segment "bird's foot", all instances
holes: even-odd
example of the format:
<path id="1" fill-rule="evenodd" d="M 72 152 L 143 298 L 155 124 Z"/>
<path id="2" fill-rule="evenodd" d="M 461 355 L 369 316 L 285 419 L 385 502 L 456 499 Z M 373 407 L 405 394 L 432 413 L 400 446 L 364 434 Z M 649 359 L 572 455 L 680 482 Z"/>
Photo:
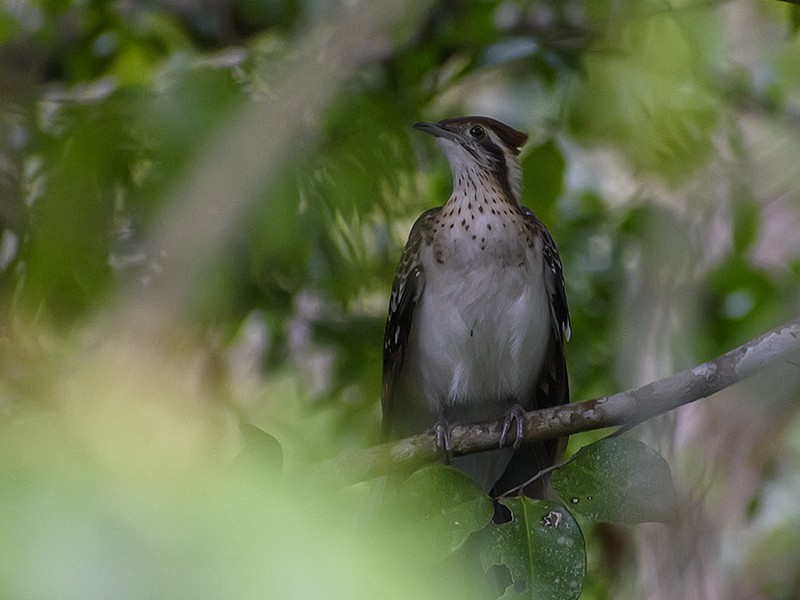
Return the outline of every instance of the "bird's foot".
<path id="1" fill-rule="evenodd" d="M 446 419 L 442 415 L 434 426 L 434 431 L 436 438 L 436 446 L 439 451 L 443 452 L 445 459 L 447 465 L 451 464 L 453 458 L 452 453 L 451 428 Z"/>
<path id="2" fill-rule="evenodd" d="M 524 410 L 520 405 L 515 403 L 506 414 L 501 432 L 500 443 L 501 448 L 505 446 L 512 427 L 516 422 L 515 437 L 513 447 L 516 451 L 521 445 L 523 440 L 524 430 Z"/>

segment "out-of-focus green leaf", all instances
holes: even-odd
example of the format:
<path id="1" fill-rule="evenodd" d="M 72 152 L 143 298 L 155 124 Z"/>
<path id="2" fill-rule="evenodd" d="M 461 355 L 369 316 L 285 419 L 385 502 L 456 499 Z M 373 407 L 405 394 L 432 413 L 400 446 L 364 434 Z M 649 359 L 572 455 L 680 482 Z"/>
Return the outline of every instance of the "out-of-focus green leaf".
<path id="1" fill-rule="evenodd" d="M 270 185 L 262 201 L 258 202 L 250 211 L 245 227 L 248 237 L 250 270 L 254 281 L 259 283 L 280 282 L 287 291 L 296 291 L 308 278 L 306 261 L 312 252 L 316 236 L 322 235 L 319 228 L 314 226 L 314 218 L 300 211 L 300 195 L 295 177 L 288 175 Z"/>
<path id="2" fill-rule="evenodd" d="M 232 470 L 220 464 L 219 431 L 197 414 L 204 410 L 196 404 L 184 419 L 171 420 L 173 396 L 163 402 L 153 397 L 146 410 L 109 405 L 97 388 L 91 390 L 92 422 L 72 413 L 23 418 L 0 424 L 0 508 L 0 596 L 7 598 L 169 598 L 290 599 L 327 598 L 340 600 L 457 598 L 437 591 L 430 576 L 381 550 L 391 530 L 361 528 L 354 534 L 357 505 L 331 502 L 329 495 L 317 489 L 293 493 L 253 462 Z M 113 372 L 98 373 L 104 392 L 129 394 L 115 387 Z M 192 421 L 192 432 L 186 432 L 184 421 Z"/>
<path id="3" fill-rule="evenodd" d="M 0 16 L 0 43 L 4 43 L 12 39 L 17 34 L 19 30 L 17 21 L 11 16 L 3 12 Z"/>
<path id="4" fill-rule="evenodd" d="M 701 347 L 704 356 L 711 356 L 727 350 L 747 339 L 754 337 L 767 326 L 780 321 L 785 310 L 787 300 L 792 297 L 791 284 L 783 288 L 773 276 L 761 269 L 755 268 L 744 257 L 732 257 L 721 264 L 707 275 L 705 304 L 704 309 L 706 316 L 703 326 L 711 333 L 699 341 L 714 340 L 717 344 L 707 348 Z"/>
<path id="5" fill-rule="evenodd" d="M 339 344 L 346 347 L 346 352 L 342 353 L 337 369 L 337 381 L 334 385 L 343 387 L 359 385 L 363 387 L 366 401 L 373 408 L 374 397 L 373 392 L 380 387 L 380 356 L 375 355 L 374 348 L 382 343 L 384 331 L 385 318 L 382 313 L 379 317 L 367 319 L 352 318 L 346 322 L 320 322 L 316 328 L 317 339 L 332 345 Z"/>
<path id="6" fill-rule="evenodd" d="M 790 23 L 793 35 L 797 33 L 798 29 L 800 29 L 800 6 L 796 5 L 791 7 L 790 14 Z"/>
<path id="7" fill-rule="evenodd" d="M 752 197 L 742 197 L 744 194 L 740 194 L 732 204 L 733 215 L 733 234 L 732 238 L 734 251 L 736 255 L 740 255 L 750 248 L 755 241 L 758 233 L 761 221 L 759 207 Z"/>
<path id="8" fill-rule="evenodd" d="M 27 264 L 18 299 L 28 310 L 42 310 L 57 321 L 76 317 L 99 299 L 110 281 L 109 253 L 113 237 L 116 192 L 127 182 L 129 164 L 137 157 L 138 150 L 132 139 L 127 122 L 134 105 L 125 98 L 116 97 L 100 104 L 76 107 L 54 118 L 64 121 L 53 127 L 64 131 L 47 140 L 43 156 L 42 195 L 36 199 L 29 214 L 35 226 L 21 247 L 21 256 Z"/>
<path id="9" fill-rule="evenodd" d="M 244 449 L 238 457 L 239 461 L 251 464 L 253 469 L 262 472 L 264 477 L 268 478 L 280 475 L 282 470 L 283 454 L 281 446 L 276 438 L 259 428 L 249 423 L 243 423 L 240 427 L 245 445 Z"/>
<path id="10" fill-rule="evenodd" d="M 511 510 L 513 516 L 512 521 L 487 529 L 480 552 L 482 565 L 487 572 L 493 565 L 508 568 L 514 584 L 514 590 L 507 590 L 503 598 L 529 598 L 539 600 L 573 600 L 579 597 L 586 572 L 586 556 L 583 535 L 573 516 L 562 506 L 556 503 L 522 497 L 505 499 L 501 502 Z M 523 592 L 514 591 L 523 587 Z"/>
<path id="11" fill-rule="evenodd" d="M 526 154 L 522 162 L 523 174 L 523 196 L 530 208 L 539 215 L 546 214 L 552 207 L 562 192 L 565 164 L 564 157 L 555 142 L 551 139 L 535 148 Z"/>
<path id="12" fill-rule="evenodd" d="M 675 519 L 676 498 L 669 464 L 657 453 L 639 441 L 621 437 L 604 439 L 581 449 L 577 457 L 552 475 L 551 486 L 569 506 L 571 510 L 592 521 L 606 522 L 637 523 L 652 521 L 669 522 Z"/>
<path id="13" fill-rule="evenodd" d="M 232 9 L 238 25 L 247 33 L 255 32 L 268 27 L 280 27 L 287 28 L 292 25 L 300 13 L 302 3 L 298 0 L 233 0 Z"/>
<path id="14" fill-rule="evenodd" d="M 444 560 L 460 549 L 470 535 L 484 528 L 491 520 L 493 512 L 492 501 L 472 479 L 453 468 L 435 465 L 417 471 L 404 481 L 391 490 L 383 506 L 383 515 L 387 520 L 408 524 L 411 540 L 397 540 L 410 542 L 418 555 L 415 559 L 428 566 Z"/>
<path id="15" fill-rule="evenodd" d="M 800 556 L 796 550 L 800 544 L 800 518 L 796 518 L 779 521 L 779 525 L 763 535 L 752 545 L 746 559 L 744 574 L 748 585 L 754 586 L 765 598 L 787 599 L 796 597 L 800 581 Z M 786 576 L 794 573 L 793 577 Z"/>
<path id="16" fill-rule="evenodd" d="M 617 30 L 612 29 L 600 45 L 604 51 L 586 54 L 587 82 L 577 94 L 570 116 L 574 133 L 589 140 L 614 140 L 614 146 L 623 151 L 634 169 L 658 173 L 679 181 L 700 165 L 711 150 L 710 133 L 719 113 L 718 99 L 707 86 L 708 82 L 702 71 L 706 53 L 716 53 L 715 15 L 701 10 L 694 11 L 690 20 L 673 12 L 654 10 L 647 18 L 633 17 Z M 694 52 L 697 45 L 705 48 L 703 53 Z"/>
<path id="17" fill-rule="evenodd" d="M 131 43 L 127 45 L 117 53 L 110 71 L 121 85 L 130 85 L 145 84 L 152 75 L 153 69 L 150 58 L 146 49 L 139 45 Z"/>
<path id="18" fill-rule="evenodd" d="M 459 10 L 451 10 L 446 19 L 444 28 L 441 33 L 446 43 L 471 47 L 481 46 L 491 43 L 496 40 L 497 33 L 493 25 L 493 17 L 494 7 L 491 2 L 472 2 L 461 6 Z"/>

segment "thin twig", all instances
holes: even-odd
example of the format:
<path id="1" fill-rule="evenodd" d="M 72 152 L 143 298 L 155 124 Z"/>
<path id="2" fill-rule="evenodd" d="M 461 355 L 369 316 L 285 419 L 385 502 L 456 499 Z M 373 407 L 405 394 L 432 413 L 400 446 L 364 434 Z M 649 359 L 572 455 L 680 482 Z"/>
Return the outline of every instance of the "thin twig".
<path id="1" fill-rule="evenodd" d="M 576 459 L 584 449 L 582 448 L 567 458 L 555 464 L 540 470 L 532 477 L 523 483 L 508 490 L 499 496 L 498 499 L 507 497 L 521 493 L 524 488 L 546 475 L 554 471 L 567 465 Z M 607 439 L 615 436 L 620 431 L 617 431 L 602 439 Z"/>

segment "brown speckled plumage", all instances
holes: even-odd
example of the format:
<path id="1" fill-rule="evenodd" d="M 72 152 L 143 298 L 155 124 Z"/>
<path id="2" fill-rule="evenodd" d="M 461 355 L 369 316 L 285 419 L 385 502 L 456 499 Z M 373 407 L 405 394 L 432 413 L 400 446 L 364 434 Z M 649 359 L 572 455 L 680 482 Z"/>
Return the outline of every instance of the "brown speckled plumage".
<path id="1" fill-rule="evenodd" d="M 517 156 L 528 135 L 488 117 L 464 117 L 415 126 L 435 136 L 450 162 L 455 187 L 446 205 L 423 212 L 412 228 L 392 288 L 385 333 L 382 396 L 385 436 L 401 438 L 434 426 L 504 417 L 514 406 L 530 409 L 568 402 L 568 390 L 563 345 L 569 334 L 569 320 L 561 264 L 553 238 L 532 211 L 520 204 L 521 172 Z M 555 441 L 522 445 L 515 453 L 507 449 L 456 459 L 454 464 L 472 476 L 496 496 L 521 483 L 556 459 L 562 445 Z M 524 489 L 528 495 L 542 495 L 541 482 Z"/>

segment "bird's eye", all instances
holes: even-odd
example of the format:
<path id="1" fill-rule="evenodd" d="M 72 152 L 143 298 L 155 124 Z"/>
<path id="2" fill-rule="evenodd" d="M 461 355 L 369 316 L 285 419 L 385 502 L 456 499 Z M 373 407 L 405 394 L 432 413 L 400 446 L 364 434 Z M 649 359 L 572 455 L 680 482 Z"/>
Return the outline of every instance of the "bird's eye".
<path id="1" fill-rule="evenodd" d="M 471 128 L 469 133 L 472 137 L 477 139 L 481 138 L 484 134 L 484 129 L 480 126 L 475 125 Z"/>

